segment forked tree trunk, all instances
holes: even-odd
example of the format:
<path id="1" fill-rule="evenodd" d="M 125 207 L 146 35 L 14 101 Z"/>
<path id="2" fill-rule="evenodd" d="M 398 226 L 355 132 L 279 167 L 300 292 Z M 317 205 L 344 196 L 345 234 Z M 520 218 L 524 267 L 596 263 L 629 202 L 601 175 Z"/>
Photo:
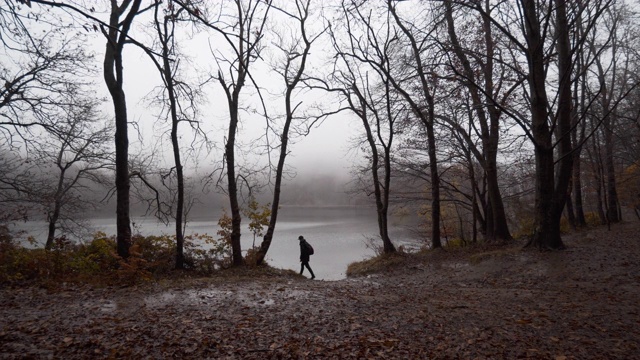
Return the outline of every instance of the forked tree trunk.
<path id="1" fill-rule="evenodd" d="M 528 47 L 527 58 L 529 73 L 528 81 L 530 90 L 532 123 L 531 130 L 534 139 L 536 171 L 535 188 L 535 213 L 534 234 L 528 245 L 546 249 L 563 249 L 564 245 L 560 235 L 560 221 L 566 198 L 566 192 L 569 182 L 572 167 L 571 144 L 569 135 L 571 126 L 571 60 L 565 0 L 556 0 L 556 26 L 558 57 L 559 81 L 558 115 L 556 120 L 555 133 L 559 146 L 558 150 L 559 160 L 558 173 L 554 174 L 554 150 L 551 130 L 548 123 L 548 101 L 545 84 L 544 51 L 544 40 L 541 35 L 540 23 L 538 18 L 536 0 L 522 0 L 525 28 Z"/>
<path id="2" fill-rule="evenodd" d="M 373 183 L 379 234 L 383 243 L 383 252 L 389 254 L 397 251 L 389 236 L 388 227 L 388 216 L 389 198 L 390 176 L 391 167 L 390 160 L 390 151 L 389 144 L 383 146 L 385 153 L 382 155 L 379 154 L 373 131 L 372 131 L 367 114 L 367 108 L 366 101 L 362 93 L 358 93 L 361 108 L 359 114 L 365 131 L 367 142 L 371 151 L 372 162 L 370 167 Z M 379 169 L 379 164 L 381 156 L 384 164 L 384 180 L 380 180 Z M 388 82 L 386 92 L 389 92 Z M 387 106 L 389 100 L 387 97 Z"/>
<path id="3" fill-rule="evenodd" d="M 177 183 L 177 197 L 175 223 L 176 245 L 176 261 L 175 265 L 176 269 L 184 269 L 184 236 L 183 232 L 184 208 L 184 197 L 185 193 L 183 167 L 181 162 L 180 147 L 178 135 L 179 118 L 178 117 L 178 102 L 175 91 L 175 83 L 171 61 L 170 38 L 173 37 L 173 29 L 169 30 L 168 22 L 172 21 L 170 16 L 165 16 L 162 25 L 159 20 L 158 7 L 155 13 L 156 29 L 158 33 L 158 37 L 162 47 L 162 68 L 160 69 L 168 95 L 168 103 L 170 112 L 171 126 L 171 139 Z"/>
<path id="4" fill-rule="evenodd" d="M 132 22 L 138 11 L 142 0 L 124 1 L 121 8 L 115 0 L 111 0 L 111 10 L 109 22 L 110 27 L 103 30 L 107 36 L 107 42 L 103 66 L 103 75 L 113 102 L 115 117 L 115 162 L 116 174 L 115 178 L 116 192 L 117 252 L 123 258 L 128 258 L 131 241 L 130 210 L 130 186 L 128 156 L 128 125 L 126 99 L 123 87 L 123 73 L 122 52 Z M 130 8 L 124 20 L 119 19 L 130 3 Z"/>

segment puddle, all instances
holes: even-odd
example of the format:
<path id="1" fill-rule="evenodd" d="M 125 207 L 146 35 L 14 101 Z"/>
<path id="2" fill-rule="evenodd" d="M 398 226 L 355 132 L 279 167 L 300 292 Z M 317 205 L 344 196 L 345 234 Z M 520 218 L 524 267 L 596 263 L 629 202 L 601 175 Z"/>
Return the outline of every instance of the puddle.
<path id="1" fill-rule="evenodd" d="M 209 289 L 188 290 L 179 292 L 169 291 L 147 296 L 144 300 L 146 306 L 153 307 L 161 307 L 174 304 L 193 305 L 203 305 L 210 306 L 214 305 L 239 304 L 243 306 L 272 306 L 278 304 L 284 304 L 309 298 L 309 291 L 305 290 L 292 289 L 282 288 L 264 289 L 249 289 L 231 290 Z"/>
<path id="2" fill-rule="evenodd" d="M 107 300 L 98 300 L 94 302 L 92 301 L 85 301 L 84 304 L 83 304 L 85 308 L 89 308 L 93 310 L 94 311 L 98 310 L 97 311 L 105 313 L 111 313 L 117 310 L 117 304 L 115 301 Z"/>
<path id="3" fill-rule="evenodd" d="M 275 301 L 272 299 L 267 299 L 265 300 L 261 300 L 257 303 L 261 304 L 259 305 L 270 306 L 275 304 Z"/>
<path id="4" fill-rule="evenodd" d="M 466 268 L 470 266 L 470 263 L 466 262 L 444 262 L 442 263 L 442 267 L 444 267 L 454 269 Z"/>
<path id="5" fill-rule="evenodd" d="M 115 311 L 117 307 L 117 304 L 113 301 L 108 301 L 105 303 L 100 305 L 100 311 L 109 313 Z"/>

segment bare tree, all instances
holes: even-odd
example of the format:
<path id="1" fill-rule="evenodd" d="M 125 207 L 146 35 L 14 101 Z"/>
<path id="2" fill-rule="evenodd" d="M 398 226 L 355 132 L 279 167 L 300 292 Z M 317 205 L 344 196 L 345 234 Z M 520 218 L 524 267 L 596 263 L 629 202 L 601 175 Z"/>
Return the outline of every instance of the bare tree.
<path id="1" fill-rule="evenodd" d="M 601 133 L 600 137 L 602 150 L 602 180 L 605 192 L 605 214 L 607 223 L 614 223 L 621 220 L 621 206 L 618 197 L 617 182 L 616 178 L 621 171 L 622 165 L 621 156 L 617 156 L 621 151 L 616 148 L 625 136 L 618 129 L 623 128 L 622 123 L 625 118 L 625 100 L 629 95 L 639 84 L 634 68 L 637 64 L 638 58 L 637 49 L 633 48 L 632 43 L 637 33 L 632 20 L 636 14 L 624 3 L 612 5 L 604 11 L 601 24 L 597 29 L 593 29 L 585 44 L 593 54 L 597 54 L 593 60 L 595 69 L 593 69 L 595 89 L 591 90 L 597 98 L 591 117 L 593 129 Z M 621 160 L 616 160 L 616 156 Z"/>
<path id="2" fill-rule="evenodd" d="M 213 56 L 218 66 L 218 71 L 212 77 L 219 82 L 226 96 L 229 119 L 228 133 L 225 142 L 225 155 L 227 186 L 227 193 L 230 203 L 232 223 L 231 239 L 233 266 L 243 265 L 243 260 L 241 248 L 241 214 L 238 196 L 238 175 L 236 171 L 236 139 L 240 117 L 241 106 L 240 101 L 241 93 L 247 81 L 253 82 L 250 72 L 251 65 L 259 58 L 261 49 L 261 42 L 268 15 L 271 8 L 271 1 L 262 2 L 251 0 L 247 1 L 235 0 L 232 6 L 220 6 L 220 14 L 209 14 L 206 7 L 201 9 L 193 7 L 189 2 L 176 0 L 175 3 L 186 9 L 205 26 L 222 36 L 231 54 L 230 58 L 220 48 L 212 49 Z"/>
<path id="3" fill-rule="evenodd" d="M 197 97 L 197 91 L 193 90 L 189 85 L 180 79 L 181 67 L 186 61 L 178 49 L 176 27 L 181 22 L 189 22 L 188 13 L 185 8 L 177 7 L 170 4 L 166 7 L 156 6 L 154 10 L 154 24 L 155 36 L 159 49 L 156 54 L 149 49 L 145 49 L 156 67 L 162 79 L 161 95 L 157 99 L 165 110 L 166 115 L 170 120 L 171 127 L 170 134 L 174 164 L 168 173 L 161 176 L 162 182 L 168 187 L 166 178 L 172 177 L 175 171 L 176 188 L 175 211 L 170 211 L 175 221 L 176 247 L 176 269 L 184 269 L 184 231 L 186 223 L 185 178 L 181 154 L 182 149 L 180 144 L 178 131 L 180 123 L 187 122 L 199 134 L 203 134 L 195 118 Z M 163 212 L 160 202 L 156 201 L 159 212 Z M 154 186 L 153 190 L 157 191 Z"/>
<path id="4" fill-rule="evenodd" d="M 462 127 L 455 127 L 456 131 L 463 130 L 461 134 L 466 140 L 477 160 L 483 167 L 486 175 L 489 203 L 489 207 L 485 208 L 486 218 L 486 227 L 485 236 L 490 241 L 500 240 L 505 241 L 511 240 L 498 180 L 497 158 L 500 135 L 500 124 L 502 113 L 502 108 L 492 103 L 496 102 L 504 106 L 519 85 L 520 81 L 508 81 L 509 74 L 508 67 L 501 64 L 495 53 L 495 44 L 496 40 L 493 35 L 491 23 L 487 17 L 482 18 L 481 30 L 484 34 L 484 53 L 479 53 L 469 46 L 463 48 L 459 39 L 455 23 L 452 1 L 444 0 L 445 11 L 449 40 L 457 61 L 451 61 L 451 67 L 456 75 L 456 79 L 468 89 L 472 103 L 472 109 L 477 115 L 477 120 L 482 146 L 481 150 L 477 149 L 468 132 Z M 491 5 L 489 1 L 485 1 L 484 8 L 487 14 L 491 14 Z M 497 80 L 494 74 L 495 66 L 501 71 Z M 475 125 L 471 129 L 478 131 Z M 474 60 L 474 65 L 470 59 Z"/>
<path id="5" fill-rule="evenodd" d="M 24 217 L 37 218 L 44 213 L 48 226 L 48 230 L 45 248 L 51 249 L 58 229 L 63 230 L 63 235 L 75 233 L 76 229 L 86 229 L 83 213 L 97 205 L 87 198 L 87 193 L 97 186 L 106 186 L 109 180 L 107 173 L 113 166 L 112 150 L 108 145 L 111 139 L 111 129 L 103 123 L 96 110 L 98 102 L 77 96 L 74 104 L 67 105 L 63 110 L 48 115 L 55 119 L 55 131 L 38 131 L 37 138 L 29 147 L 20 149 L 27 155 L 13 157 L 8 153 L 3 158 L 6 166 L 2 182 L 3 193 L 2 202 L 14 209 L 25 209 Z M 75 90 L 71 90 L 74 94 L 79 95 Z"/>
<path id="6" fill-rule="evenodd" d="M 107 39 L 103 68 L 104 79 L 112 99 L 115 116 L 115 178 L 116 192 L 117 251 L 122 258 L 128 258 L 131 241 L 130 195 L 129 153 L 128 122 L 126 99 L 123 87 L 124 80 L 123 65 L 123 50 L 128 38 L 128 33 L 135 18 L 139 13 L 142 0 L 124 0 L 119 5 L 116 0 L 111 0 L 111 9 L 108 26 L 101 26 L 101 30 Z"/>
<path id="7" fill-rule="evenodd" d="M 143 0 L 123 0 L 119 3 L 115 0 L 110 0 L 109 21 L 103 21 L 92 15 L 95 10 L 93 6 L 82 8 L 87 4 L 71 2 L 65 3 L 53 1 L 42 0 L 23 1 L 17 0 L 31 7 L 33 3 L 61 9 L 70 14 L 79 15 L 94 23 L 85 27 L 100 30 L 107 40 L 105 54 L 103 60 L 103 77 L 109 91 L 114 108 L 115 120 L 115 167 L 117 242 L 117 250 L 119 255 L 124 258 L 128 258 L 131 241 L 130 206 L 129 142 L 128 131 L 128 120 L 126 98 L 124 91 L 123 52 L 125 43 L 133 43 L 141 47 L 145 46 L 128 36 L 135 18 L 146 11 L 155 7 L 159 2 L 155 0 L 145 8 L 141 7 Z"/>
<path id="8" fill-rule="evenodd" d="M 396 44 L 393 32 L 388 23 L 375 35 L 380 41 L 367 61 L 361 61 L 358 54 L 361 49 L 353 39 L 359 36 L 355 33 L 356 24 L 351 24 L 348 14 L 344 24 L 332 24 L 332 27 L 345 27 L 346 32 L 353 37 L 343 45 L 335 29 L 330 31 L 332 43 L 336 54 L 333 74 L 329 76 L 328 83 L 323 85 L 325 89 L 338 94 L 340 100 L 345 103 L 344 107 L 357 116 L 363 125 L 364 137 L 363 146 L 368 153 L 368 164 L 365 171 L 371 178 L 367 182 L 367 193 L 371 193 L 370 186 L 372 186 L 376 207 L 379 234 L 383 244 L 383 253 L 394 253 L 396 249 L 389 235 L 389 215 L 391 190 L 392 156 L 394 149 L 394 139 L 397 132 L 395 128 L 398 119 L 409 116 L 404 103 L 393 87 L 388 76 L 393 65 L 390 60 Z M 343 2 L 343 12 L 349 13 Z M 371 66 L 368 62 L 375 62 L 376 66 Z"/>
<path id="9" fill-rule="evenodd" d="M 406 24 L 401 18 L 397 11 L 395 2 L 388 1 L 384 10 L 378 7 L 369 7 L 366 2 L 354 1 L 343 1 L 341 5 L 346 31 L 340 36 L 345 36 L 349 45 L 350 53 L 345 53 L 346 57 L 372 67 L 388 83 L 390 87 L 407 106 L 426 134 L 430 174 L 431 190 L 431 247 L 436 248 L 441 247 L 440 234 L 440 188 L 435 139 L 435 108 L 433 92 L 432 72 L 427 58 L 431 61 L 430 45 L 432 45 L 433 17 L 421 18 L 421 27 Z M 380 36 L 378 28 L 383 29 Z"/>
<path id="10" fill-rule="evenodd" d="M 66 116 L 59 116 L 56 125 L 56 131 L 48 135 L 50 139 L 40 139 L 37 149 L 33 151 L 38 156 L 36 160 L 46 166 L 51 166 L 57 175 L 56 183 L 53 187 L 45 186 L 35 191 L 40 194 L 39 198 L 47 208 L 48 233 L 45 248 L 50 249 L 56 236 L 56 230 L 62 220 L 64 229 L 67 222 L 75 222 L 82 217 L 81 212 L 91 206 L 82 200 L 82 192 L 90 182 L 106 186 L 108 179 L 104 170 L 111 169 L 113 164 L 112 153 L 108 144 L 111 140 L 111 128 L 102 125 L 95 108 L 97 104 L 91 100 L 70 108 Z M 51 193 L 44 193 L 44 189 L 51 189 Z"/>
<path id="11" fill-rule="evenodd" d="M 33 175 L 37 173 L 37 168 L 36 164 L 21 156 L 18 149 L 12 148 L 0 143 L 0 168 L 2 168 L 2 175 L 0 178 L 0 228 L 4 228 L 8 230 L 7 224 L 17 221 L 27 221 L 33 212 L 33 204 L 30 204 L 26 201 L 31 194 Z"/>
<path id="12" fill-rule="evenodd" d="M 264 260 L 272 241 L 276 226 L 280 202 L 281 187 L 285 166 L 285 161 L 289 152 L 290 130 L 295 119 L 300 117 L 296 113 L 302 102 L 295 103 L 295 93 L 303 78 L 312 44 L 320 35 L 310 36 L 307 29 L 310 13 L 311 0 L 296 0 L 293 12 L 283 8 L 275 8 L 294 23 L 296 29 L 292 40 L 288 43 L 284 40 L 275 44 L 285 57 L 280 69 L 276 70 L 282 78 L 285 86 L 284 99 L 285 114 L 282 129 L 279 133 L 280 140 L 278 161 L 276 167 L 270 218 L 268 226 L 256 258 L 256 263 L 261 264 Z"/>
<path id="13" fill-rule="evenodd" d="M 534 234 L 529 244 L 541 248 L 560 249 L 564 248 L 560 234 L 560 219 L 567 200 L 567 191 L 571 177 L 573 160 L 573 147 L 570 136 L 572 127 L 576 124 L 572 117 L 572 94 L 573 74 L 575 63 L 575 47 L 585 41 L 577 32 L 571 30 L 575 28 L 575 21 L 570 21 L 579 9 L 563 1 L 544 1 L 522 0 L 516 3 L 501 3 L 500 6 L 505 6 L 503 13 L 510 13 L 512 17 L 491 15 L 478 3 L 458 2 L 478 12 L 484 19 L 489 20 L 492 26 L 508 38 L 513 49 L 526 58 L 526 85 L 523 89 L 530 113 L 530 118 L 513 108 L 505 108 L 505 113 L 518 122 L 533 145 L 536 169 Z M 612 1 L 601 1 L 593 15 L 586 19 L 583 26 L 591 28 L 596 25 L 603 9 L 609 6 Z M 514 57 L 513 62 L 517 69 L 518 60 Z M 556 83 L 556 87 L 548 86 L 549 82 Z M 550 79 L 553 74 L 558 75 L 554 80 Z M 557 71 L 548 71 L 551 66 Z"/>
<path id="14" fill-rule="evenodd" d="M 60 31 L 29 29 L 39 24 L 31 17 L 24 14 L 14 1 L 4 0 L 4 4 L 0 9 L 0 43 L 2 54 L 0 58 L 0 130 L 3 140 L 9 144 L 15 141 L 24 144 L 30 143 L 33 139 L 31 130 L 45 128 L 51 131 L 55 129 L 55 122 L 48 116 L 73 101 L 68 90 L 78 84 L 88 84 L 82 78 L 91 72 L 90 58 L 85 51 L 83 46 L 84 34 L 72 34 L 72 29 L 64 28 Z M 45 23 L 58 20 L 50 16 L 36 13 L 34 17 Z"/>
<path id="15" fill-rule="evenodd" d="M 80 210 L 90 205 L 77 192 L 88 178 L 97 179 L 96 167 L 104 166 L 96 164 L 92 145 L 80 146 L 79 141 L 100 141 L 102 134 L 91 134 L 86 125 L 95 120 L 95 101 L 85 100 L 83 92 L 92 84 L 85 80 L 93 74 L 92 57 L 85 52 L 85 35 L 76 31 L 72 26 L 61 24 L 62 20 L 54 14 L 34 9 L 27 9 L 18 2 L 5 0 L 0 8 L 0 45 L 4 56 L 0 56 L 0 81 L 3 85 L 0 89 L 0 128 L 9 160 L 0 175 L 0 181 L 3 185 L 3 209 L 25 219 L 36 215 L 35 208 L 43 206 L 50 222 L 51 234 L 55 234 L 55 229 L 74 221 L 73 210 Z M 51 188 L 50 179 L 44 179 L 40 169 L 44 166 L 60 171 L 55 189 L 47 193 Z M 70 153 L 78 154 L 74 164 L 66 164 Z M 75 182 L 69 180 L 70 172 L 77 178 Z M 72 120 L 83 125 L 73 126 L 68 123 Z M 16 157 L 9 156 L 11 152 L 21 154 Z M 54 155 L 56 147 L 60 151 Z M 84 164 L 79 169 L 78 162 Z M 67 207 L 73 201 L 75 205 Z"/>
<path id="16" fill-rule="evenodd" d="M 585 26 L 583 19 L 589 19 L 589 15 L 578 14 L 576 17 L 576 31 L 579 37 L 587 39 L 585 42 L 581 43 L 576 46 L 576 59 L 574 68 L 575 78 L 573 89 L 574 101 L 572 109 L 573 113 L 573 120 L 571 136 L 572 144 L 574 149 L 573 158 L 573 171 L 571 179 L 571 195 L 567 200 L 567 209 L 569 220 L 573 220 L 573 227 L 582 227 L 587 226 L 584 209 L 583 202 L 582 157 L 584 147 L 581 145 L 585 143 L 588 118 L 586 115 L 590 106 L 587 102 L 590 97 L 588 94 L 589 69 L 594 57 L 598 55 L 591 51 L 592 47 L 588 45 L 588 38 L 584 33 L 589 30 Z M 592 9 L 587 6 L 583 12 L 587 13 Z"/>
<path id="17" fill-rule="evenodd" d="M 428 153 L 431 184 L 431 248 L 441 248 L 440 229 L 441 220 L 440 205 L 440 184 L 438 168 L 438 160 L 436 154 L 436 138 L 434 129 L 436 123 L 435 106 L 433 92 L 433 84 L 428 77 L 430 72 L 424 58 L 428 54 L 427 49 L 430 43 L 431 33 L 435 28 L 421 29 L 406 23 L 402 20 L 393 1 L 389 0 L 387 4 L 388 9 L 408 44 L 411 51 L 411 57 L 409 61 L 414 72 L 411 76 L 417 78 L 417 92 L 414 96 L 400 81 L 395 81 L 393 77 L 390 77 L 391 82 L 395 88 L 404 98 L 410 106 L 415 115 L 424 126 L 427 135 Z"/>

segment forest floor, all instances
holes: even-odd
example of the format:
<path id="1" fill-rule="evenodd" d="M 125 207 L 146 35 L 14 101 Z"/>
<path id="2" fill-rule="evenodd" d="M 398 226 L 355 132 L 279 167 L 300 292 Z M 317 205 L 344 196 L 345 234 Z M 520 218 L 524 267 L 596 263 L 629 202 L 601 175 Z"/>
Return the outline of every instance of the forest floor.
<path id="1" fill-rule="evenodd" d="M 54 290 L 34 286 L 0 289 L 0 358 L 203 358 L 226 359 L 312 358 L 493 359 L 501 358 L 582 359 L 640 359 L 640 222 L 636 221 L 564 235 L 567 251 L 543 252 L 522 248 L 521 244 L 497 248 L 472 248 L 432 251 L 420 255 L 404 256 L 402 264 L 386 268 L 374 274 L 334 282 L 305 280 L 296 275 L 202 279 L 180 279 L 127 288 L 64 285 Z"/>

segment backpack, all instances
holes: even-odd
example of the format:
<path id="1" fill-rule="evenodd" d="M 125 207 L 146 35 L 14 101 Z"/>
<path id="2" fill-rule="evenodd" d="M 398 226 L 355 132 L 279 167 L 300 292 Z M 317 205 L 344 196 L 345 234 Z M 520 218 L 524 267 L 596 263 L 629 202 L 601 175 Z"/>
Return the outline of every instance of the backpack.
<path id="1" fill-rule="evenodd" d="M 307 250 L 307 252 L 309 255 L 313 255 L 314 253 L 314 249 L 306 240 L 305 242 L 305 246 Z"/>

